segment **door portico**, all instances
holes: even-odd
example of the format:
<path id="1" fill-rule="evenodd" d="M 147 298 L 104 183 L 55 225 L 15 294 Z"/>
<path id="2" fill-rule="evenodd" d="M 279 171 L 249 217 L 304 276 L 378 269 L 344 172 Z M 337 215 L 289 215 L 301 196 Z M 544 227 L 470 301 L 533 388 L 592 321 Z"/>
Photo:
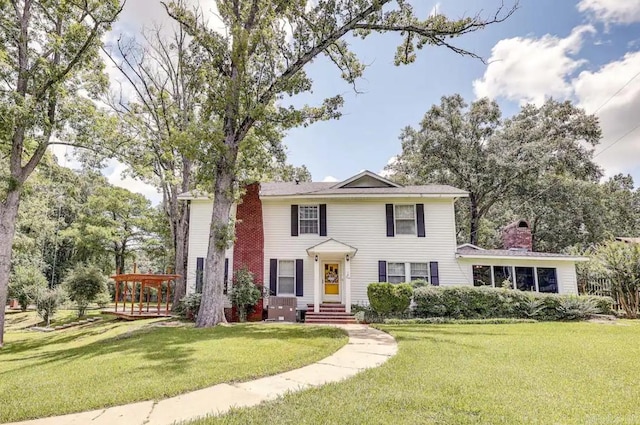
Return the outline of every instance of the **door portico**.
<path id="1" fill-rule="evenodd" d="M 351 305 L 351 262 L 358 249 L 333 239 L 330 239 L 307 249 L 307 253 L 314 258 L 314 311 L 318 312 L 322 302 L 340 302 L 344 304 L 347 313 L 350 313 Z"/>

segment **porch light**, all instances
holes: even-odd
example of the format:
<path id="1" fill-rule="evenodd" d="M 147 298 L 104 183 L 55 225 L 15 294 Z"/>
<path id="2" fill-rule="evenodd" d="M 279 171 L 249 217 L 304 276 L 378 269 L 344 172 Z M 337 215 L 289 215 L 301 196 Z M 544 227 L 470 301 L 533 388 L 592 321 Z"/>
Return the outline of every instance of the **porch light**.
<path id="1" fill-rule="evenodd" d="M 316 253 L 315 258 L 315 262 L 318 262 L 318 256 Z"/>
<path id="2" fill-rule="evenodd" d="M 347 254 L 346 257 L 346 258 L 347 263 L 350 259 L 349 254 Z"/>

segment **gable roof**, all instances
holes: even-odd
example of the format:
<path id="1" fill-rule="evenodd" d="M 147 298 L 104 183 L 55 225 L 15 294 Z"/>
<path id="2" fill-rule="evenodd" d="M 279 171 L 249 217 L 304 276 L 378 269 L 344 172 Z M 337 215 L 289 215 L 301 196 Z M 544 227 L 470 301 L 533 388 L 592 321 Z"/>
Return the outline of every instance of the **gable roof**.
<path id="1" fill-rule="evenodd" d="M 261 186 L 260 197 L 267 197 L 374 197 L 378 196 L 383 197 L 464 197 L 468 196 L 467 192 L 448 185 L 429 185 L 394 187 L 358 187 L 336 188 L 332 187 L 335 183 L 313 182 L 300 182 L 299 184 L 293 183 L 263 183 Z"/>
<path id="2" fill-rule="evenodd" d="M 339 183 L 331 182 L 268 182 L 260 184 L 260 198 L 275 198 L 316 197 L 320 198 L 355 197 L 364 198 L 387 197 L 417 197 L 448 198 L 467 197 L 469 192 L 447 185 L 436 184 L 403 186 L 369 171 L 366 170 Z M 205 193 L 187 192 L 179 195 L 179 199 L 183 200 L 202 199 L 208 199 Z"/>
<path id="3" fill-rule="evenodd" d="M 261 183 L 260 197 L 362 197 L 366 198 L 375 197 L 467 197 L 469 192 L 447 185 L 420 185 L 402 186 L 370 171 L 366 170 L 339 183 L 325 182 L 281 182 Z"/>
<path id="4" fill-rule="evenodd" d="M 401 185 L 391 181 L 379 175 L 367 170 L 363 170 L 363 171 L 333 186 L 335 188 L 358 187 L 401 187 Z M 367 181 L 375 184 L 366 184 Z M 364 184 L 358 184 L 358 182 L 366 183 Z"/>
<path id="5" fill-rule="evenodd" d="M 308 248 L 306 250 L 309 255 L 320 254 L 349 254 L 353 257 L 357 252 L 357 248 L 351 246 L 331 238 L 327 240 Z"/>

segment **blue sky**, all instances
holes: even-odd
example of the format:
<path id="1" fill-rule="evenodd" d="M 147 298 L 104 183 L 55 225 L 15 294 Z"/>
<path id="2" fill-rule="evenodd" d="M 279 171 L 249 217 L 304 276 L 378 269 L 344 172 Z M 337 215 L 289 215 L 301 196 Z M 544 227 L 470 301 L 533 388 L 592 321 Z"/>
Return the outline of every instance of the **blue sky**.
<path id="1" fill-rule="evenodd" d="M 420 52 L 414 65 L 395 67 L 392 60 L 398 37 L 382 35 L 363 41 L 353 40 L 353 47 L 365 63 L 371 64 L 357 88 L 364 94 L 355 94 L 350 86 L 341 81 L 335 68 L 324 58 L 307 68 L 315 82 L 314 93 L 305 97 L 304 101 L 314 103 L 327 96 L 342 92 L 346 100 L 343 117 L 339 120 L 321 123 L 291 131 L 286 139 L 290 161 L 297 165 L 306 164 L 316 181 L 328 176 L 344 179 L 364 168 L 377 172 L 384 168 L 390 158 L 400 152 L 399 134 L 403 127 L 417 125 L 426 111 L 443 96 L 458 93 L 470 101 L 478 98 L 473 82 L 483 78 L 489 67 L 478 60 L 460 56 L 443 48 L 429 47 Z M 459 39 L 460 45 L 490 60 L 503 60 L 503 57 L 492 57 L 492 49 L 502 40 L 519 38 L 524 46 L 528 40 L 539 40 L 545 37 L 568 38 L 577 27 L 587 26 L 578 51 L 566 53 L 568 57 L 582 63 L 562 76 L 568 86 L 583 71 L 598 72 L 604 65 L 619 61 L 629 52 L 637 52 L 640 47 L 640 22 L 622 24 L 596 18 L 593 13 L 578 11 L 578 2 L 543 0 L 521 0 L 519 9 L 510 19 Z M 628 171 L 640 183 L 639 131 L 625 138 L 596 158 L 609 174 Z M 533 83 L 531 88 L 523 87 L 521 93 L 506 95 L 494 87 L 485 93 L 498 100 L 506 116 L 518 111 L 521 100 L 547 96 L 562 97 L 558 93 L 539 91 Z M 496 1 L 474 2 L 455 0 L 438 5 L 438 10 L 450 17 L 472 14 L 481 9 L 488 15 L 501 3 Z M 588 93 L 581 96 L 568 92 L 563 96 L 579 102 L 597 102 L 601 96 Z M 617 158 L 621 147 L 634 146 L 635 157 L 620 164 Z M 627 130 L 640 123 L 640 110 L 636 109 L 621 126 Z M 637 104 L 640 99 L 640 76 L 627 87 L 627 92 L 635 91 Z M 622 76 L 615 78 L 609 97 L 630 79 Z M 610 130 L 613 136 L 608 138 L 606 128 L 602 148 L 619 137 L 617 128 Z M 426 2 L 425 6 L 417 9 L 423 15 L 429 13 L 437 3 Z M 640 10 L 640 1 L 622 0 L 626 3 L 636 3 L 636 9 Z M 636 72 L 640 72 L 640 61 L 636 61 Z M 542 75 L 540 84 L 544 85 L 545 78 L 552 77 Z M 614 106 L 613 100 L 607 105 Z"/>
<path id="2" fill-rule="evenodd" d="M 620 172 L 631 173 L 640 186 L 640 128 L 609 146 L 640 123 L 640 76 L 633 78 L 640 70 L 640 0 L 520 0 L 517 12 L 506 21 L 456 40 L 457 45 L 487 58 L 488 65 L 469 57 L 462 57 L 442 47 L 426 47 L 419 52 L 416 62 L 408 66 L 394 67 L 393 57 L 399 37 L 392 35 L 374 35 L 364 41 L 348 37 L 353 49 L 369 67 L 357 85 L 362 94 L 355 94 L 351 86 L 342 81 L 336 68 L 324 58 L 317 60 L 306 69 L 315 82 L 313 92 L 295 99 L 296 103 L 316 104 L 326 97 L 343 94 L 346 100 L 342 118 L 290 131 L 285 140 L 291 164 L 308 166 L 315 180 L 345 179 L 363 169 L 379 172 L 401 148 L 398 137 L 403 127 L 417 125 L 426 111 L 443 96 L 459 93 L 469 101 L 487 95 L 501 103 L 504 115 L 512 115 L 525 102 L 541 103 L 547 97 L 572 100 L 600 118 L 604 136 L 600 147 L 596 148 L 596 158 L 608 176 Z M 417 13 L 424 17 L 435 10 L 452 18 L 473 15 L 479 12 L 484 16 L 491 16 L 501 4 L 501 0 L 448 0 L 440 3 L 429 0 L 413 0 Z M 112 36 L 117 37 L 121 33 L 136 33 L 141 26 L 168 20 L 158 0 L 133 0 L 128 2 L 120 23 L 114 27 Z M 143 193 L 157 203 L 160 198 L 150 186 L 121 176 L 124 166 L 114 162 L 104 171 L 112 182 Z M 210 0 L 190 0 L 210 11 L 214 3 Z M 504 0 L 507 9 L 515 0 Z M 614 98 L 610 98 L 626 84 L 625 88 Z"/>

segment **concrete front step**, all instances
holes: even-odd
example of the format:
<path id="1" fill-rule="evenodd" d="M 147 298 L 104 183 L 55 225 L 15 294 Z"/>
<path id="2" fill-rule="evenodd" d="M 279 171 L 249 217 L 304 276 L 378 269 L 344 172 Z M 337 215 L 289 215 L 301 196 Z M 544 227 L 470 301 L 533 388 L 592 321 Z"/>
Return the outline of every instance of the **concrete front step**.
<path id="1" fill-rule="evenodd" d="M 305 319 L 305 323 L 356 323 L 355 317 L 353 315 L 343 312 L 321 312 L 317 313 L 313 312 L 307 312 Z"/>
<path id="2" fill-rule="evenodd" d="M 305 323 L 310 324 L 355 324 L 357 323 L 355 319 L 356 318 L 343 318 L 321 319 L 315 319 L 311 318 L 313 319 L 307 319 L 306 318 Z"/>
<path id="3" fill-rule="evenodd" d="M 320 313 L 327 312 L 346 312 L 346 308 L 345 305 L 339 304 L 321 304 L 320 307 L 319 311 Z M 314 312 L 314 305 L 312 304 L 308 304 L 308 312 Z"/>

